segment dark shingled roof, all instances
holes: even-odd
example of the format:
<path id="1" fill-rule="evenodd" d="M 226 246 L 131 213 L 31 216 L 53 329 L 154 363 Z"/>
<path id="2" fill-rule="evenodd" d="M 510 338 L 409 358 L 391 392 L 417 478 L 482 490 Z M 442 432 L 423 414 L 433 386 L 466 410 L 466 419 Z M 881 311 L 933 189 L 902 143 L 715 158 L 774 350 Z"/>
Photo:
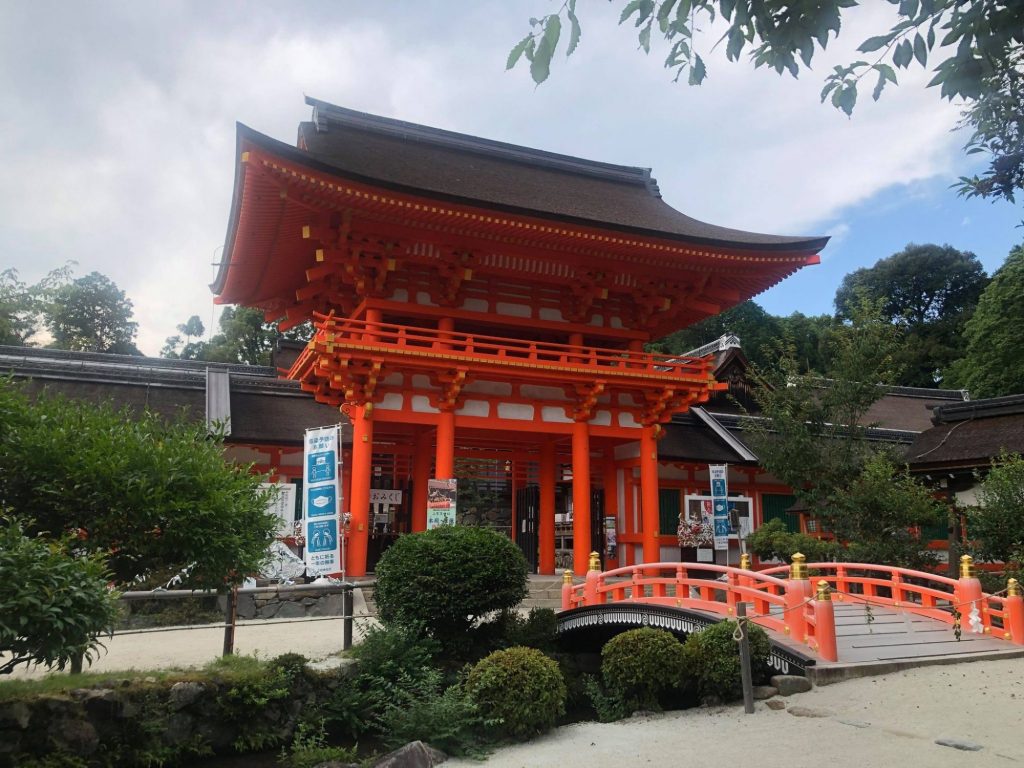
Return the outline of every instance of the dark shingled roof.
<path id="1" fill-rule="evenodd" d="M 817 251 L 826 244 L 828 237 L 789 237 L 747 232 L 708 224 L 686 216 L 664 202 L 649 169 L 609 164 L 494 141 L 359 112 L 307 97 L 306 102 L 314 107 L 313 122 L 300 124 L 298 145 L 313 158 L 337 171 L 407 191 L 416 190 L 504 210 L 605 226 L 645 234 L 676 237 L 695 243 L 767 250 L 794 250 Z"/>
<path id="2" fill-rule="evenodd" d="M 748 463 L 729 446 L 704 423 L 690 412 L 674 417 L 671 423 L 665 425 L 665 435 L 658 441 L 657 450 L 659 460 L 707 462 L 717 462 L 735 464 Z"/>
<path id="3" fill-rule="evenodd" d="M 992 458 L 1004 451 L 1024 453 L 1024 394 L 947 405 L 935 410 L 935 425 L 918 435 L 907 454 L 907 459 L 912 469 L 923 470 L 934 467 L 986 467 Z"/>
<path id="4" fill-rule="evenodd" d="M 274 368 L 139 357 L 0 346 L 0 375 L 10 374 L 25 381 L 30 393 L 45 392 L 136 411 L 148 409 L 168 418 L 183 416 L 201 421 L 205 418 L 206 398 L 206 371 L 207 367 L 230 372 L 231 433 L 225 442 L 301 445 L 304 429 L 345 420 L 335 408 L 319 403 L 300 389 L 298 382 L 279 379 Z"/>

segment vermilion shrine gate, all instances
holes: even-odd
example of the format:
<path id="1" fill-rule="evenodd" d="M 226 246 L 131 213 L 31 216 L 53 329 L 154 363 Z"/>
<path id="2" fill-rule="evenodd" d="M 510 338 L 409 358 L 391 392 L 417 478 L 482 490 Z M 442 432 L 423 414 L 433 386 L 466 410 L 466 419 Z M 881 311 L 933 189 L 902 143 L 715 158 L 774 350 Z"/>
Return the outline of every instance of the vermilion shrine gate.
<path id="1" fill-rule="evenodd" d="M 666 205 L 649 170 L 588 161 L 368 115 L 310 99 L 314 120 L 301 124 L 296 148 L 239 125 L 235 190 L 223 263 L 213 287 L 218 302 L 259 307 L 284 330 L 312 319 L 316 335 L 287 372 L 320 402 L 340 407 L 352 424 L 345 498 L 352 516 L 347 573 L 366 573 L 373 466 L 384 456 L 411 479 L 411 531 L 426 527 L 427 479 L 456 477 L 456 457 L 481 457 L 503 462 L 520 486 L 537 489 L 536 526 L 539 573 L 555 572 L 556 486 L 570 477 L 574 571 L 587 572 L 595 488 L 603 490 L 604 515 L 616 516 L 624 505 L 640 513 L 627 516 L 620 542 L 642 544 L 642 562 L 659 562 L 657 442 L 663 424 L 717 390 L 707 358 L 675 359 L 644 352 L 645 343 L 747 300 L 811 263 L 827 238 L 783 237 L 734 230 L 698 222 Z M 639 476 L 635 501 L 625 490 L 638 462 Z"/>

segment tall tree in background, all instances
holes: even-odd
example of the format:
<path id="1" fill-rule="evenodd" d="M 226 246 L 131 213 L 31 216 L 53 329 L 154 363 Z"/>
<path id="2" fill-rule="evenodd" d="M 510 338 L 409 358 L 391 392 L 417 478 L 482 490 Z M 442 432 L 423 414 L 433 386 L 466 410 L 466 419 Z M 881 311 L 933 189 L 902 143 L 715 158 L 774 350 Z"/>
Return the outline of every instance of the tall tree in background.
<path id="1" fill-rule="evenodd" d="M 974 131 L 967 150 L 987 154 L 990 170 L 981 177 L 962 177 L 962 193 L 1006 198 L 1010 202 L 1024 180 L 1024 146 L 1021 133 L 1024 101 L 1024 4 L 1018 0 L 887 0 L 896 10 L 897 22 L 859 44 L 865 59 L 832 68 L 820 97 L 850 115 L 858 98 L 858 86 L 871 75 L 875 78 L 872 96 L 877 101 L 888 83 L 897 83 L 896 70 L 928 65 L 933 53 L 945 57 L 933 68 L 929 87 L 939 86 L 941 97 L 965 103 L 963 124 Z M 727 59 L 735 62 L 746 49 L 755 68 L 765 66 L 797 77 L 802 68 L 809 69 L 815 53 L 841 34 L 842 23 L 860 3 L 856 0 L 821 0 L 799 3 L 765 2 L 761 0 L 617 0 L 623 7 L 619 24 L 631 22 L 638 31 L 639 47 L 649 54 L 653 37 L 662 36 L 669 50 L 663 65 L 694 86 L 704 82 L 707 67 L 700 53 L 724 41 Z M 532 29 L 508 54 L 508 70 L 525 57 L 534 82 L 546 81 L 563 30 L 563 13 L 569 30 L 566 54 L 572 54 L 581 40 L 582 28 L 576 13 L 577 0 L 566 0 L 556 13 L 530 19 Z"/>
<path id="2" fill-rule="evenodd" d="M 42 313 L 47 328 L 53 337 L 52 348 L 93 352 L 141 355 L 134 343 L 138 324 L 132 320 L 133 305 L 122 290 L 107 277 L 95 271 L 55 289 Z"/>
<path id="3" fill-rule="evenodd" d="M 743 349 L 748 359 L 756 363 L 763 363 L 762 351 L 778 334 L 777 319 L 753 301 L 746 301 L 718 315 L 713 316 L 682 330 L 673 333 L 652 343 L 650 347 L 652 351 L 664 354 L 682 354 L 715 340 L 726 334 L 734 334 L 740 337 Z"/>
<path id="4" fill-rule="evenodd" d="M 902 251 L 880 260 L 872 267 L 859 269 L 846 275 L 836 294 L 835 305 L 838 319 L 847 320 L 862 299 L 880 303 L 883 318 L 905 330 L 905 343 L 896 354 L 903 372 L 900 383 L 910 386 L 934 387 L 953 362 L 964 354 L 963 332 L 987 283 L 987 278 L 980 262 L 973 253 L 960 251 L 948 246 L 908 244 Z"/>
<path id="5" fill-rule="evenodd" d="M 72 264 L 70 263 L 62 267 L 52 270 L 40 281 L 31 285 L 21 280 L 16 269 L 8 269 L 0 272 L 0 344 L 19 346 L 30 344 L 32 338 L 38 331 L 42 323 L 41 312 L 54 292 L 69 279 Z"/>
<path id="6" fill-rule="evenodd" d="M 994 275 L 978 301 L 977 308 L 965 328 L 966 354 L 953 367 L 953 379 L 957 385 L 968 389 L 973 397 L 989 397 L 1024 392 L 1024 334 L 1021 327 L 1024 316 L 1024 246 L 1016 246 L 1010 252 L 1005 263 Z"/>
<path id="7" fill-rule="evenodd" d="M 188 341 L 184 343 L 180 336 L 169 337 L 161 354 L 164 357 L 250 365 L 270 365 L 272 353 L 280 339 L 308 341 L 312 334 L 312 326 L 307 322 L 286 332 L 280 331 L 276 322 L 267 323 L 261 309 L 238 306 L 224 308 L 219 321 L 220 331 L 207 341 Z M 193 316 L 176 328 L 189 339 L 193 336 L 201 336 L 205 329 L 197 316 Z"/>
<path id="8" fill-rule="evenodd" d="M 196 359 L 202 343 L 200 339 L 205 334 L 205 327 L 197 315 L 192 315 L 186 322 L 175 326 L 179 333 L 166 339 L 164 347 L 161 352 L 162 357 L 173 359 Z"/>

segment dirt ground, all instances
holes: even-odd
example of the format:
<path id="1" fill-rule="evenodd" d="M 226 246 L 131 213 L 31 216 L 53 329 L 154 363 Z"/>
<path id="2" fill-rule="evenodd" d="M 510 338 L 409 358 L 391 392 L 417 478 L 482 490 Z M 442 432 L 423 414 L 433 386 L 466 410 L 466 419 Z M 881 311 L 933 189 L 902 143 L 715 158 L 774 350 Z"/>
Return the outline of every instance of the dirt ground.
<path id="1" fill-rule="evenodd" d="M 561 728 L 534 741 L 500 750 L 483 764 L 489 768 L 618 768 L 649 765 L 674 767 L 756 765 L 760 768 L 933 768 L 1024 764 L 1024 732 L 1021 728 L 1024 699 L 1024 658 L 919 668 L 889 675 L 852 680 L 784 698 L 786 709 L 775 711 L 757 701 L 755 714 L 745 715 L 741 706 L 705 708 L 667 714 L 636 717 L 610 724 L 583 723 Z M 982 747 L 977 751 L 966 751 L 934 743 L 939 739 L 952 739 Z M 455 760 L 445 764 L 454 767 L 480 766 L 480 762 Z"/>

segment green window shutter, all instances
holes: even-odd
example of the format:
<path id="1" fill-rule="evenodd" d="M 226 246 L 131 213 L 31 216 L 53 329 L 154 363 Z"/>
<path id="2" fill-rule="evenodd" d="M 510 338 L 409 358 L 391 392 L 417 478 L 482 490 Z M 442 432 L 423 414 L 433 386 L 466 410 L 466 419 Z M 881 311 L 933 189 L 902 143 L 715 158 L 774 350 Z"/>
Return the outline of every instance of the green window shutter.
<path id="1" fill-rule="evenodd" d="M 763 523 L 778 519 L 784 523 L 787 531 L 794 533 L 799 532 L 799 516 L 785 511 L 796 503 L 796 496 L 787 494 L 762 494 L 762 513 Z"/>
<path id="2" fill-rule="evenodd" d="M 679 514 L 681 507 L 681 493 L 679 489 L 659 489 L 659 535 L 676 535 L 678 530 Z"/>
<path id="3" fill-rule="evenodd" d="M 926 542 L 935 540 L 948 541 L 949 537 L 949 532 L 948 523 L 944 522 L 939 524 L 926 526 L 921 526 L 921 541 Z"/>

